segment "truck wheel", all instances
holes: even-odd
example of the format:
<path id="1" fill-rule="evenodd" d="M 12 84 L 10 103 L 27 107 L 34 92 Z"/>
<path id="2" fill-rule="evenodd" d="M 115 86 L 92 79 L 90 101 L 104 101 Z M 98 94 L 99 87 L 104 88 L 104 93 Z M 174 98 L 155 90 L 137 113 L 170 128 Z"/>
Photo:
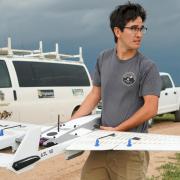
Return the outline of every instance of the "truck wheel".
<path id="1" fill-rule="evenodd" d="M 154 120 L 153 119 L 149 119 L 148 122 L 148 128 L 151 128 L 154 122 Z"/>
<path id="2" fill-rule="evenodd" d="M 73 116 L 80 107 L 81 106 L 76 106 L 73 111 L 71 115 L 71 118 Z"/>
<path id="3" fill-rule="evenodd" d="M 175 120 L 176 122 L 180 122 L 180 108 L 179 110 L 175 112 Z"/>
<path id="4" fill-rule="evenodd" d="M 77 112 L 80 107 L 80 105 L 76 107 L 75 107 L 71 115 L 71 118 L 76 112 L 76 110 Z M 92 113 L 92 112 L 88 114 L 89 115 L 93 114 Z"/>

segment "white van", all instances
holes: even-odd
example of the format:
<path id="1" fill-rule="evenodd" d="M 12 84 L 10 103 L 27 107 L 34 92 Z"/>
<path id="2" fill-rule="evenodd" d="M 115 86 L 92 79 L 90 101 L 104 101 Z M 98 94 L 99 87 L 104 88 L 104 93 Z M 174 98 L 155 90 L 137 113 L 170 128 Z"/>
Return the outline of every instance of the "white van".
<path id="1" fill-rule="evenodd" d="M 56 44 L 56 52 L 44 53 L 42 51 L 42 41 L 40 44 L 40 51 L 12 50 L 11 47 L 11 43 L 9 38 L 8 48 L 0 48 L 0 119 L 12 120 L 22 122 L 29 122 L 39 124 L 54 124 L 59 117 L 61 122 L 67 121 L 71 116 L 79 107 L 83 100 L 89 92 L 92 86 L 90 75 L 83 61 L 81 47 L 78 55 L 67 55 L 58 53 L 58 45 Z M 65 58 L 79 58 L 79 61 L 61 60 Z"/>

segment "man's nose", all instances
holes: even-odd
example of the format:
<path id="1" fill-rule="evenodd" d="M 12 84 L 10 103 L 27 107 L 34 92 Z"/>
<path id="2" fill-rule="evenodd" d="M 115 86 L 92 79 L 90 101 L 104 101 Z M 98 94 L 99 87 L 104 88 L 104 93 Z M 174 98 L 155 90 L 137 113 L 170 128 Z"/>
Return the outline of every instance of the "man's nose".
<path id="1" fill-rule="evenodd" d="M 139 30 L 138 30 L 135 35 L 138 37 L 141 37 L 139 38 L 143 37 L 143 32 Z"/>

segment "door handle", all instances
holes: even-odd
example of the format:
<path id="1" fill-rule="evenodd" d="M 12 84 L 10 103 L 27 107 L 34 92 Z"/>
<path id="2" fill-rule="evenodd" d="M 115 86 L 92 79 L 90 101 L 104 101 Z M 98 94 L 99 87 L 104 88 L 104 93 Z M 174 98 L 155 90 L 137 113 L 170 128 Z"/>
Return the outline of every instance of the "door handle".
<path id="1" fill-rule="evenodd" d="M 166 95 L 168 95 L 167 91 L 165 94 Z"/>
<path id="2" fill-rule="evenodd" d="M 17 94 L 15 90 L 13 90 L 14 101 L 17 101 Z"/>
<path id="3" fill-rule="evenodd" d="M 174 91 L 174 94 L 176 94 L 176 91 Z"/>

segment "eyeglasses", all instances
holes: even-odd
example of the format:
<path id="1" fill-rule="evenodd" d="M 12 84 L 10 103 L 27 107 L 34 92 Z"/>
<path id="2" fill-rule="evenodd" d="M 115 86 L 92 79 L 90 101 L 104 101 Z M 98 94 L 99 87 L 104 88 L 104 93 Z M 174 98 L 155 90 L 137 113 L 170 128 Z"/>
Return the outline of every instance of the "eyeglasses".
<path id="1" fill-rule="evenodd" d="M 139 28 L 138 26 L 131 26 L 129 27 L 123 27 L 129 29 L 130 29 L 131 32 L 135 34 L 136 33 L 140 31 L 141 33 L 145 34 L 147 30 L 147 27 L 143 26 Z"/>

